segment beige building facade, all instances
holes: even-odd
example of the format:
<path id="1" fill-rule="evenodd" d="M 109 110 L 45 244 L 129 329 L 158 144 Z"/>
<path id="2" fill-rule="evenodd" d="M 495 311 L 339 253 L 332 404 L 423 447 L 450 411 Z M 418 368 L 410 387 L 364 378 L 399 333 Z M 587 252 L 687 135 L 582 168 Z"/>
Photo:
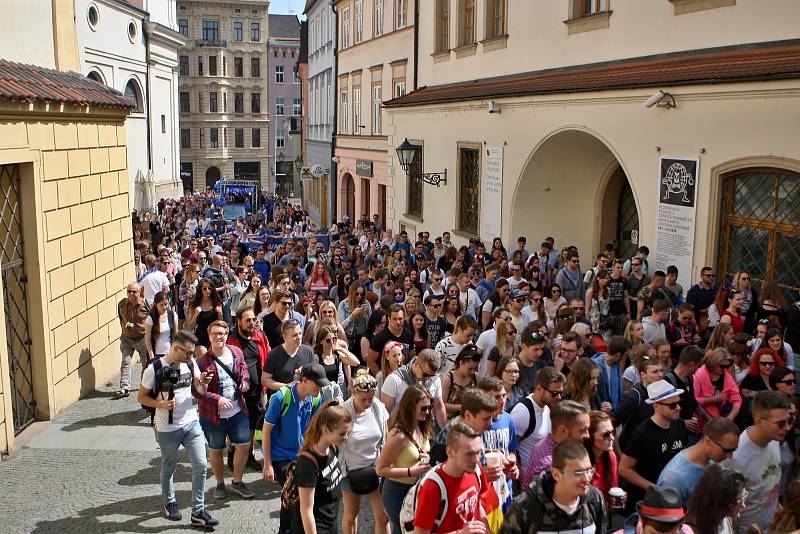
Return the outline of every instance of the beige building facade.
<path id="1" fill-rule="evenodd" d="M 0 282 L 3 304 L 0 308 L 0 452 L 13 452 L 22 434 L 33 422 L 50 420 L 63 409 L 118 373 L 120 357 L 118 341 L 119 331 L 116 308 L 133 273 L 125 124 L 132 103 L 120 93 L 98 84 L 75 72 L 65 73 L 51 68 L 78 70 L 78 52 L 70 2 L 55 1 L 48 7 L 60 23 L 57 32 L 41 23 L 39 41 L 36 32 L 27 35 L 28 41 L 51 47 L 49 69 L 1 60 L 0 137 Z M 46 52 L 33 50 L 10 59 L 23 63 L 47 56 Z M 60 39 L 45 41 L 45 36 L 58 34 Z"/>
<path id="2" fill-rule="evenodd" d="M 179 50 L 179 91 L 181 175 L 185 186 L 198 190 L 211 186 L 222 177 L 255 180 L 265 189 L 271 188 L 268 149 L 269 140 L 268 73 L 267 45 L 268 41 L 268 1 L 261 0 L 179 0 L 177 9 L 178 29 L 187 39 L 187 46 Z"/>
<path id="3" fill-rule="evenodd" d="M 375 214 L 382 225 L 391 224 L 391 213 L 395 195 L 389 173 L 387 156 L 389 148 L 386 127 L 387 114 L 382 105 L 384 101 L 404 95 L 413 85 L 414 61 L 414 2 L 403 0 L 340 0 L 335 7 L 338 24 L 337 104 L 335 153 L 337 174 L 336 198 L 339 221 L 345 214 L 355 221 L 365 215 L 371 220 Z"/>
<path id="4" fill-rule="evenodd" d="M 388 103 L 389 172 L 393 180 L 394 200 L 391 211 L 397 227 L 410 231 L 453 232 L 456 239 L 501 237 L 511 248 L 519 235 L 527 236 L 530 251 L 549 235 L 560 245 L 578 245 L 587 268 L 606 242 L 615 242 L 619 257 L 629 257 L 638 245 L 654 246 L 659 239 L 660 157 L 699 160 L 694 227 L 686 229 L 690 258 L 680 280 L 695 283 L 702 265 L 717 266 L 723 279 L 744 268 L 756 279 L 775 278 L 786 290 L 800 290 L 800 130 L 800 49 L 797 42 L 800 5 L 790 0 L 765 3 L 754 0 L 652 0 L 644 2 L 618 2 L 611 0 L 542 2 L 439 0 L 425 4 L 419 18 L 419 90 Z M 447 184 L 438 189 L 406 175 L 393 149 L 406 139 L 420 146 L 416 172 L 447 171 Z"/>

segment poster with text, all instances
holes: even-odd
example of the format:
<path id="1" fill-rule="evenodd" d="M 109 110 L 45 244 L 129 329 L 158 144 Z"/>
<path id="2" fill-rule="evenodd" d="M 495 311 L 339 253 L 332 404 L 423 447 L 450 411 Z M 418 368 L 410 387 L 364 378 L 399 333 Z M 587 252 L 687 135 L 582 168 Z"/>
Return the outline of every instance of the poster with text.
<path id="1" fill-rule="evenodd" d="M 482 216 L 483 226 L 481 234 L 484 242 L 492 243 L 493 238 L 501 236 L 502 200 L 503 147 L 487 147 L 484 159 L 484 190 L 482 201 Z"/>
<path id="2" fill-rule="evenodd" d="M 699 159 L 662 156 L 659 162 L 659 190 L 656 218 L 655 249 L 655 269 L 666 272 L 668 266 L 673 265 L 677 267 L 679 275 L 678 280 L 686 292 L 691 287 L 698 183 Z"/>

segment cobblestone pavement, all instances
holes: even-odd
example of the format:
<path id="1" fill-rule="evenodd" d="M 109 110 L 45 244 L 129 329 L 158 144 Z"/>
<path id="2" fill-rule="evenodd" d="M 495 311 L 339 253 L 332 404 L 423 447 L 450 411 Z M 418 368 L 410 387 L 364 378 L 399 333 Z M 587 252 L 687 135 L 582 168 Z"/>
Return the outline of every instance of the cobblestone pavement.
<path id="1" fill-rule="evenodd" d="M 1 531 L 5 533 L 114 533 L 199 532 L 189 525 L 191 477 L 191 467 L 187 456 L 182 449 L 175 477 L 178 504 L 185 518 L 180 522 L 171 522 L 160 516 L 161 500 L 159 480 L 160 458 L 148 417 L 135 400 L 135 390 L 128 399 L 111 400 L 113 387 L 104 387 L 78 402 L 54 420 L 48 428 L 12 457 L 0 461 L 0 505 L 4 511 Z M 206 488 L 206 503 L 208 511 L 222 523 L 214 532 L 233 533 L 272 533 L 278 529 L 279 487 L 262 481 L 260 473 L 246 472 L 244 480 L 257 494 L 251 501 L 234 497 L 216 502 L 210 493 L 215 481 L 209 467 Z M 374 524 L 367 500 L 363 498 L 358 533 L 374 532 Z M 231 474 L 226 470 L 227 484 Z"/>

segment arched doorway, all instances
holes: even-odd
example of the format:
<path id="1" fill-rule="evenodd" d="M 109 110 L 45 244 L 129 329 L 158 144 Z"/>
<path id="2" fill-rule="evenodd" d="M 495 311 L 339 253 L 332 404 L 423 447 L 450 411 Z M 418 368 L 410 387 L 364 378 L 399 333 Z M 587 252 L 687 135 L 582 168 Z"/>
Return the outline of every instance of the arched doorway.
<path id="1" fill-rule="evenodd" d="M 205 177 L 206 178 L 205 182 L 207 187 L 213 187 L 217 182 L 220 178 L 220 170 L 216 167 L 212 166 L 207 169 Z"/>
<path id="2" fill-rule="evenodd" d="M 343 213 L 340 215 L 348 215 L 353 222 L 356 216 L 355 213 L 355 183 L 353 177 L 350 173 L 345 173 L 343 180 L 343 197 L 342 201 Z"/>
<path id="3" fill-rule="evenodd" d="M 800 292 L 800 173 L 778 168 L 756 167 L 736 171 L 723 176 L 722 189 L 722 237 L 719 252 L 719 277 L 729 283 L 737 271 L 747 270 L 758 288 L 763 279 L 770 278 L 796 298 Z"/>
<path id="4" fill-rule="evenodd" d="M 601 251 L 605 243 L 614 242 L 620 256 L 631 246 L 631 231 L 639 228 L 639 219 L 634 194 L 620 161 L 605 143 L 589 132 L 577 130 L 564 130 L 554 134 L 539 144 L 532 153 L 519 180 L 512 208 L 511 233 L 514 237 L 524 235 L 535 247 L 544 237 L 551 236 L 555 238 L 557 246 L 576 245 L 583 254 L 586 270 L 593 264 L 594 255 Z"/>

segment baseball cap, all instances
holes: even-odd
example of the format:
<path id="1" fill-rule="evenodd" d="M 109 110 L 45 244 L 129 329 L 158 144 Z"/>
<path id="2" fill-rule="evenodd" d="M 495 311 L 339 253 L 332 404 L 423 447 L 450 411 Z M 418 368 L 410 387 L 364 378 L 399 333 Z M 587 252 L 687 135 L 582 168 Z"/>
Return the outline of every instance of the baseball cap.
<path id="1" fill-rule="evenodd" d="M 509 298 L 512 299 L 525 298 L 526 296 L 524 292 L 517 288 L 515 288 L 511 290 L 509 294 Z"/>
<path id="2" fill-rule="evenodd" d="M 300 377 L 312 380 L 317 386 L 322 387 L 328 386 L 330 383 L 326 376 L 325 369 L 319 363 L 311 363 L 303 366 L 301 369 Z"/>

